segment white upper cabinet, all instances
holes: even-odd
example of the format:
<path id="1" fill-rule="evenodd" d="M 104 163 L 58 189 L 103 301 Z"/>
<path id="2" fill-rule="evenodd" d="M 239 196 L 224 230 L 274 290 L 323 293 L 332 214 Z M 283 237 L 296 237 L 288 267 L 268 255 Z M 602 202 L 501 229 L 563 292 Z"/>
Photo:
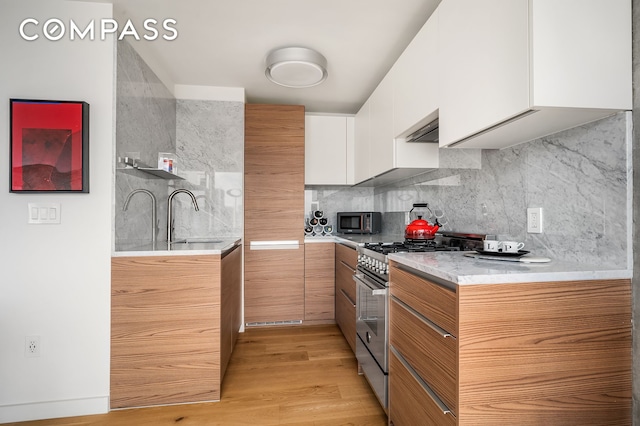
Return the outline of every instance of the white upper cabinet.
<path id="1" fill-rule="evenodd" d="M 357 114 L 355 121 L 355 183 L 359 183 L 375 177 L 371 184 L 382 184 L 409 177 L 433 168 L 437 168 L 439 164 L 437 143 L 406 143 L 404 137 L 437 118 L 437 35 L 437 10 L 407 48 L 387 75 L 383 79 Z"/>
<path id="2" fill-rule="evenodd" d="M 370 102 L 368 99 L 355 116 L 355 136 L 354 147 L 355 151 L 354 160 L 354 183 L 359 183 L 368 179 L 372 176 L 370 172 Z"/>
<path id="3" fill-rule="evenodd" d="M 354 117 L 350 116 L 318 115 L 306 114 L 305 119 L 305 185 L 350 185 L 354 183 L 353 167 L 354 141 Z"/>
<path id="4" fill-rule="evenodd" d="M 369 148 L 370 152 L 370 176 L 375 176 L 385 172 L 393 168 L 395 163 L 394 159 L 393 110 L 393 83 L 390 74 L 387 74 L 375 90 L 369 99 L 370 109 L 370 144 Z"/>
<path id="5" fill-rule="evenodd" d="M 440 77 L 439 113 L 440 125 L 440 146 L 455 146 L 467 148 L 501 148 L 524 142 L 595 120 L 632 107 L 631 1 L 622 0 L 443 0 L 439 7 Z"/>
<path id="6" fill-rule="evenodd" d="M 434 120 L 438 115 L 439 75 L 438 10 L 436 10 L 405 50 L 392 68 L 393 82 L 393 97 L 394 113 L 393 117 L 394 137 L 404 137 Z"/>

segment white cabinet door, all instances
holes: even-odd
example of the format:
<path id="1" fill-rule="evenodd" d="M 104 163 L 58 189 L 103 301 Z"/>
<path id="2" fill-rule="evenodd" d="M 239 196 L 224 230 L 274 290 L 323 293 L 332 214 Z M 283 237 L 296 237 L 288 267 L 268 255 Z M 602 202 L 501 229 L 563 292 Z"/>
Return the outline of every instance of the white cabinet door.
<path id="1" fill-rule="evenodd" d="M 440 146 L 455 146 L 467 148 L 502 148 L 535 139 L 602 118 L 620 111 L 632 108 L 631 6 L 629 0 L 487 0 L 480 2 L 473 0 L 444 0 L 439 7 L 439 28 L 441 48 Z"/>
<path id="2" fill-rule="evenodd" d="M 356 115 L 354 125 L 355 129 L 354 152 L 354 183 L 359 183 L 370 178 L 370 159 L 369 155 L 370 151 L 370 102 L 366 101 Z"/>
<path id="3" fill-rule="evenodd" d="M 306 114 L 305 119 L 305 185 L 344 185 L 349 183 L 347 177 L 348 162 L 347 153 L 347 116 L 334 116 L 312 115 Z"/>
<path id="4" fill-rule="evenodd" d="M 629 0 L 533 0 L 530 12 L 532 75 L 532 106 L 589 108 L 632 109 L 632 65 L 631 8 Z"/>
<path id="5" fill-rule="evenodd" d="M 390 72 L 381 82 L 370 97 L 370 175 L 375 176 L 390 170 L 395 167 L 394 148 L 393 121 L 393 84 Z"/>
<path id="6" fill-rule="evenodd" d="M 405 50 L 394 65 L 391 72 L 393 76 L 394 137 L 404 137 L 432 121 L 438 116 L 439 75 L 438 10 L 436 10 Z"/>
<path id="7" fill-rule="evenodd" d="M 528 0 L 445 0 L 439 5 L 440 59 L 440 146 L 445 146 L 529 109 L 530 102 L 529 95 Z"/>

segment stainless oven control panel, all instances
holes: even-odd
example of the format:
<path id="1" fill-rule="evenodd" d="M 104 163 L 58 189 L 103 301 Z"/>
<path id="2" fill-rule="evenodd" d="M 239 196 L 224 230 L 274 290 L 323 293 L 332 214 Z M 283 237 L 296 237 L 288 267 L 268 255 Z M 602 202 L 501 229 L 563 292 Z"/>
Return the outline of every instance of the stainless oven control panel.
<path id="1" fill-rule="evenodd" d="M 387 275 L 389 274 L 389 265 L 385 259 L 381 260 L 369 255 L 365 254 L 358 254 L 358 264 L 364 268 L 370 271 L 378 274 Z"/>

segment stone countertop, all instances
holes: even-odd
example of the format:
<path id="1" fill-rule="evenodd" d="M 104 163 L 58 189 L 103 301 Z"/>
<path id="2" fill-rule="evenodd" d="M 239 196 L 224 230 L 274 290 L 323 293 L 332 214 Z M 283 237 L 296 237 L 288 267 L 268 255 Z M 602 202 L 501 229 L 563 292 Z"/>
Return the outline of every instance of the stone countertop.
<path id="1" fill-rule="evenodd" d="M 399 253 L 389 254 L 389 259 L 430 275 L 461 285 L 480 284 L 493 284 L 531 282 L 571 281 L 607 279 L 631 279 L 634 272 L 630 269 L 612 269 L 597 265 L 566 262 L 552 259 L 549 263 L 524 263 L 499 260 L 478 259 L 465 256 L 465 252 L 430 252 L 428 253 Z M 341 235 L 318 237 L 305 237 L 305 243 L 324 242 L 332 241 L 348 245 L 354 248 L 359 245 L 370 242 L 391 241 L 403 241 L 403 236 L 382 234 L 364 235 Z"/>
<path id="2" fill-rule="evenodd" d="M 199 255 L 220 255 L 224 254 L 241 243 L 241 238 L 227 237 L 217 238 L 213 237 L 211 238 L 200 238 L 188 239 L 187 242 L 179 242 L 171 244 L 170 249 L 166 241 L 156 242 L 155 248 L 150 242 L 136 241 L 128 241 L 118 244 L 112 253 L 112 257 L 149 256 Z"/>
<path id="3" fill-rule="evenodd" d="M 432 252 L 428 253 L 395 253 L 387 256 L 391 260 L 425 273 L 460 285 L 516 283 L 533 282 L 573 281 L 611 279 L 632 279 L 632 269 L 609 269 L 595 265 L 574 263 L 552 260 L 548 263 L 525 263 L 496 260 L 489 260 L 473 258 L 465 256 L 465 252 Z"/>

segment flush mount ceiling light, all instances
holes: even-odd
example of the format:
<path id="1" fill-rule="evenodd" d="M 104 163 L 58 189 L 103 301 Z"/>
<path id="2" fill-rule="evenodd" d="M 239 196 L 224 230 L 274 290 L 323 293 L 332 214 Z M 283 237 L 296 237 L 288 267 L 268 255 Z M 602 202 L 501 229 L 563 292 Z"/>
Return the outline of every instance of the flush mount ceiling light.
<path id="1" fill-rule="evenodd" d="M 323 82 L 327 77 L 327 70 L 326 72 L 327 61 L 321 54 L 311 49 L 300 47 L 288 47 L 272 51 L 266 58 L 266 67 L 265 74 L 268 79 L 279 85 L 292 88 L 303 88 L 315 86 Z"/>

